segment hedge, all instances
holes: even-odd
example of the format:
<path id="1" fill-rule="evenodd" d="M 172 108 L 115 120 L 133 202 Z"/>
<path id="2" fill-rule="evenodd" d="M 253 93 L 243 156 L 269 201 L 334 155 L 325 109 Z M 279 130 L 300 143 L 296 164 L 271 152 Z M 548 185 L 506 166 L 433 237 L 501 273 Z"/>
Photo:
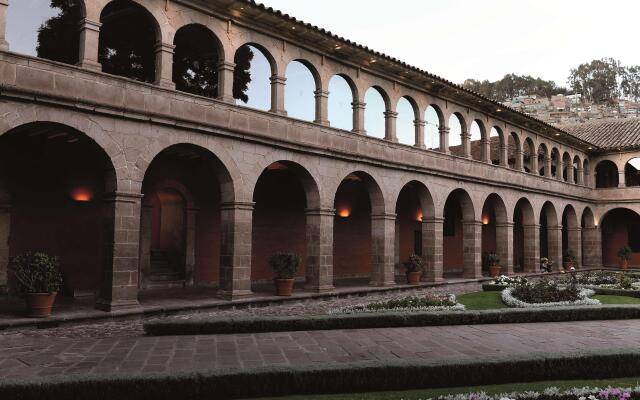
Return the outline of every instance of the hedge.
<path id="1" fill-rule="evenodd" d="M 628 290 L 609 288 L 604 288 L 596 286 L 585 286 L 594 290 L 595 294 L 607 295 L 624 296 L 640 298 L 640 290 Z"/>
<path id="2" fill-rule="evenodd" d="M 501 285 L 489 283 L 483 283 L 482 286 L 483 291 L 501 291 L 505 289 L 510 286 L 505 285 Z"/>
<path id="3" fill-rule="evenodd" d="M 599 320 L 640 319 L 640 305 L 603 305 L 596 306 L 559 307 L 538 309 L 504 309 L 468 311 L 416 312 L 390 312 L 332 315 L 265 317 L 212 318 L 192 320 L 169 319 L 155 320 L 144 323 L 145 334 L 156 336 L 176 335 L 221 334 L 344 329 L 353 329 L 455 325 L 548 322 Z"/>
<path id="4" fill-rule="evenodd" d="M 273 367 L 195 372 L 99 376 L 95 375 L 42 378 L 26 381 L 7 381 L 0 383 L 0 398 L 16 400 L 72 399 L 112 400 L 135 399 L 151 400 L 178 399 L 184 400 L 253 398 L 264 396 L 282 396 L 295 394 L 350 393 L 370 391 L 400 390 L 568 379 L 601 379 L 640 375 L 640 349 L 581 352 L 561 355 L 540 353 L 506 357 L 493 357 L 454 359 L 444 361 L 412 360 L 356 362 L 352 363 L 313 365 L 297 367 Z"/>

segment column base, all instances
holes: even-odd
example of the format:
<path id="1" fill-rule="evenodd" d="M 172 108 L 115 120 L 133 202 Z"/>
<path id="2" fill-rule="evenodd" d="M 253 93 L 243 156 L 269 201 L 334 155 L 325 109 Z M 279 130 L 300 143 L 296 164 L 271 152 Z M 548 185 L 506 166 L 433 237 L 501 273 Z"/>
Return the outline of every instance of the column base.
<path id="1" fill-rule="evenodd" d="M 79 62 L 75 65 L 81 68 L 93 71 L 100 72 L 102 71 L 102 66 L 100 63 L 93 61 L 88 60 L 84 60 Z"/>
<path id="2" fill-rule="evenodd" d="M 335 288 L 333 285 L 329 285 L 315 286 L 307 285 L 303 288 L 308 291 L 310 291 L 316 293 L 322 293 L 331 292 L 335 290 Z"/>
<path id="3" fill-rule="evenodd" d="M 369 286 L 384 287 L 396 286 L 396 282 L 394 281 L 376 282 L 378 281 L 370 281 Z"/>
<path id="4" fill-rule="evenodd" d="M 319 124 L 325 126 L 330 126 L 330 121 L 328 120 L 314 120 L 313 122 L 317 124 Z"/>
<path id="5" fill-rule="evenodd" d="M 426 283 L 441 283 L 445 282 L 445 279 L 441 277 L 436 278 L 432 278 L 428 277 L 423 280 L 421 280 L 421 282 Z"/>
<path id="6" fill-rule="evenodd" d="M 160 81 L 155 83 L 157 85 L 163 88 L 174 90 L 176 89 L 176 86 L 174 82 L 166 79 L 161 79 Z"/>
<path id="7" fill-rule="evenodd" d="M 119 311 L 124 310 L 137 308 L 141 307 L 137 299 L 133 300 L 118 300 L 98 299 L 95 304 L 95 308 L 102 311 L 109 312 Z"/>
<path id="8" fill-rule="evenodd" d="M 233 104 L 235 104 L 235 99 L 232 97 L 220 97 L 217 99 L 226 103 Z"/>
<path id="9" fill-rule="evenodd" d="M 254 294 L 251 290 L 230 290 L 232 291 L 224 290 L 219 290 L 217 293 L 217 297 L 222 299 L 231 301 L 234 300 L 248 297 Z"/>

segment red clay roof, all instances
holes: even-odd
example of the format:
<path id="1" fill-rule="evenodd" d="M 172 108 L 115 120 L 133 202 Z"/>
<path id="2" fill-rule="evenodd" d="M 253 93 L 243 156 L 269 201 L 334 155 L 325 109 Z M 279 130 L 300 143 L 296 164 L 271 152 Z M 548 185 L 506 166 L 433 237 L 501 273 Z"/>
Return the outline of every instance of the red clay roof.
<path id="1" fill-rule="evenodd" d="M 570 125 L 563 125 L 559 127 L 569 133 L 603 150 L 624 149 L 636 148 L 640 147 L 640 118 L 625 118 L 623 119 L 607 119 L 593 120 L 578 124 Z"/>

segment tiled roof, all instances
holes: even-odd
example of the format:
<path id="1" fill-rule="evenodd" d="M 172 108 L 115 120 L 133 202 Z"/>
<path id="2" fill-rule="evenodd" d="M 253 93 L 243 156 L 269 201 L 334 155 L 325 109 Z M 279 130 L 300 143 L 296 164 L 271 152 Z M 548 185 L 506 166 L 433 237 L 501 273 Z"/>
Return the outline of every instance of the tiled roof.
<path id="1" fill-rule="evenodd" d="M 563 125 L 559 127 L 569 133 L 604 150 L 609 149 L 621 149 L 640 148 L 640 118 L 625 118 L 623 119 L 608 119 L 594 120 L 583 123 L 571 125 Z"/>

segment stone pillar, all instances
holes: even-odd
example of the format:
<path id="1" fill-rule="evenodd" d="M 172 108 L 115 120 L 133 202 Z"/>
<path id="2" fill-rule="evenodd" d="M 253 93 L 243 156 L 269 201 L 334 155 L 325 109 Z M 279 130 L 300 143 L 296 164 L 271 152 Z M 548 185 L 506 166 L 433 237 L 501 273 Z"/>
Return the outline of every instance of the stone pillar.
<path id="1" fill-rule="evenodd" d="M 577 169 L 577 180 L 576 184 L 581 185 L 585 185 L 586 183 L 584 177 L 584 169 L 580 167 L 580 168 Z"/>
<path id="2" fill-rule="evenodd" d="M 422 120 L 414 120 L 415 134 L 415 142 L 414 146 L 419 148 L 424 149 L 426 148 L 425 141 L 425 128 L 426 122 Z"/>
<path id="3" fill-rule="evenodd" d="M 597 255 L 600 253 L 601 243 L 600 232 L 597 227 L 586 227 L 582 228 L 582 265 L 585 267 L 597 267 L 602 266 L 602 262 Z"/>
<path id="4" fill-rule="evenodd" d="M 508 167 L 508 146 L 505 144 L 501 144 L 500 147 L 500 165 L 504 167 Z M 522 164 L 522 152 L 521 150 L 519 155 L 520 161 L 520 165 L 523 165 Z M 516 163 L 518 160 L 518 154 L 516 151 Z M 522 170 L 522 166 L 517 170 Z"/>
<path id="5" fill-rule="evenodd" d="M 550 178 L 552 177 L 551 165 L 551 161 L 552 161 L 550 157 L 545 157 L 544 162 L 545 163 L 544 168 L 544 176 Z"/>
<path id="6" fill-rule="evenodd" d="M 563 163 L 561 159 L 558 159 L 556 163 L 556 174 L 555 178 L 560 181 L 564 181 L 563 172 Z"/>
<path id="7" fill-rule="evenodd" d="M 446 154 L 450 154 L 449 145 L 449 137 L 450 129 L 447 127 L 441 126 L 443 127 L 439 127 L 440 141 L 439 151 L 442 153 Z"/>
<path id="8" fill-rule="evenodd" d="M 252 247 L 252 222 L 254 202 L 237 202 L 235 203 L 222 203 L 221 208 L 221 250 L 220 259 L 219 296 L 230 300 L 251 294 L 251 269 Z"/>
<path id="9" fill-rule="evenodd" d="M 9 203 L 1 201 L 0 204 L 0 295 L 6 294 L 8 291 L 8 277 L 9 249 L 10 226 L 11 214 L 11 208 Z"/>
<path id="10" fill-rule="evenodd" d="M 396 131 L 396 125 L 398 113 L 394 111 L 384 111 L 385 121 L 385 140 L 393 142 L 398 142 Z"/>
<path id="11" fill-rule="evenodd" d="M 0 0 L 0 50 L 9 51 L 9 44 L 6 39 L 6 18 L 8 6 L 9 4 L 9 0 Z M 20 0 L 15 0 L 18 1 Z"/>
<path id="12" fill-rule="evenodd" d="M 501 265 L 506 274 L 511 275 L 514 273 L 513 251 L 513 228 L 514 224 L 510 221 L 505 223 L 496 223 L 496 253 L 500 260 Z"/>
<path id="13" fill-rule="evenodd" d="M 530 157 L 530 163 L 531 173 L 535 174 L 536 176 L 539 175 L 538 159 L 537 154 L 531 154 Z"/>
<path id="14" fill-rule="evenodd" d="M 540 250 L 539 246 L 540 240 L 540 225 L 532 224 L 532 225 L 523 225 L 524 236 L 523 234 L 524 243 L 523 266 L 524 272 L 528 272 L 531 273 L 539 271 L 540 263 Z"/>
<path id="15" fill-rule="evenodd" d="M 141 288 L 146 288 L 151 266 L 151 231 L 152 211 L 153 207 L 150 205 L 142 205 L 141 210 L 139 253 L 139 263 L 140 285 Z"/>
<path id="16" fill-rule="evenodd" d="M 79 67 L 96 71 L 101 71 L 102 67 L 98 60 L 99 38 L 100 29 L 102 25 L 100 22 L 91 21 L 87 19 L 83 19 L 80 24 L 79 29 L 79 39 L 80 44 L 79 53 L 79 60 L 77 64 Z"/>
<path id="17" fill-rule="evenodd" d="M 353 111 L 353 127 L 352 131 L 357 134 L 366 135 L 366 131 L 364 126 L 365 114 L 366 103 L 358 101 L 355 101 L 351 103 Z"/>
<path id="18" fill-rule="evenodd" d="M 306 271 L 306 288 L 315 292 L 323 292 L 333 290 L 333 229 L 335 214 L 335 209 L 310 209 L 306 210 L 306 242 L 307 246 Z"/>
<path id="19" fill-rule="evenodd" d="M 284 96 L 286 81 L 286 77 L 276 76 L 278 75 L 274 75 L 270 77 L 271 87 L 271 107 L 270 112 L 277 114 L 286 116 L 287 112 L 284 105 Z"/>
<path id="20" fill-rule="evenodd" d="M 484 162 L 488 163 L 492 163 L 491 157 L 490 144 L 490 140 L 486 138 L 482 138 L 481 141 L 481 161 Z"/>
<path id="21" fill-rule="evenodd" d="M 572 164 L 568 164 L 570 165 L 567 165 L 567 182 L 571 184 L 573 184 L 575 183 L 574 176 L 574 169 Z"/>
<path id="22" fill-rule="evenodd" d="M 576 256 L 576 263 L 575 267 L 577 268 L 581 266 L 582 260 L 582 242 L 581 238 L 582 234 L 582 230 L 579 226 L 575 228 L 567 228 L 568 242 L 568 248 L 573 250 Z"/>
<path id="23" fill-rule="evenodd" d="M 559 270 L 563 268 L 562 240 L 562 226 L 555 226 L 553 227 L 547 227 L 547 235 L 549 259 L 553 261 L 555 270 Z"/>
<path id="24" fill-rule="evenodd" d="M 624 167 L 623 169 L 619 171 L 619 182 L 618 186 L 619 188 L 623 188 L 626 187 L 626 177 Z"/>
<path id="25" fill-rule="evenodd" d="M 175 46 L 171 44 L 163 43 L 160 42 L 156 44 L 155 52 L 156 56 L 156 68 L 155 73 L 156 75 L 155 84 L 168 89 L 175 89 L 175 84 L 173 81 L 173 58 Z"/>
<path id="26" fill-rule="evenodd" d="M 516 150 L 515 155 L 515 161 L 514 168 L 518 171 L 524 171 L 524 154 L 522 150 Z"/>
<path id="27" fill-rule="evenodd" d="M 231 62 L 222 61 L 217 65 L 218 69 L 218 99 L 228 103 L 235 104 L 235 100 L 233 94 L 233 87 L 235 64 Z"/>
<path id="28" fill-rule="evenodd" d="M 463 276 L 468 279 L 481 278 L 482 274 L 481 239 L 482 237 L 482 221 L 463 221 Z"/>
<path id="29" fill-rule="evenodd" d="M 314 122 L 322 125 L 329 126 L 330 124 L 328 118 L 328 100 L 329 92 L 322 90 L 314 90 L 315 102 L 315 118 Z"/>
<path id="30" fill-rule="evenodd" d="M 96 308 L 106 311 L 112 311 L 120 309 L 138 306 L 139 269 L 139 248 L 141 213 L 141 194 L 116 192 L 105 198 L 103 207 L 105 232 L 103 238 L 105 249 L 104 255 L 103 276 L 100 293 L 96 303 Z"/>
<path id="31" fill-rule="evenodd" d="M 396 273 L 401 266 L 400 253 L 400 220 L 396 217 L 394 232 L 394 278 L 396 275 Z"/>
<path id="32" fill-rule="evenodd" d="M 423 256 L 425 263 L 425 273 L 422 280 L 435 283 L 443 281 L 443 228 L 444 218 L 424 218 L 422 225 L 422 236 Z"/>
<path id="33" fill-rule="evenodd" d="M 461 135 L 461 139 L 463 152 L 463 156 L 467 158 L 472 158 L 471 151 L 471 135 L 467 132 L 462 132 Z"/>
<path id="34" fill-rule="evenodd" d="M 380 214 L 371 216 L 372 222 L 372 278 L 370 284 L 377 286 L 390 286 L 395 284 L 395 279 L 394 272 L 395 268 L 394 263 L 395 222 L 396 218 L 396 214 Z"/>
<path id="35" fill-rule="evenodd" d="M 195 259 L 196 223 L 196 219 L 198 210 L 193 208 L 188 208 L 186 211 L 186 232 L 185 255 L 185 286 L 194 286 L 194 273 L 196 260 Z"/>

